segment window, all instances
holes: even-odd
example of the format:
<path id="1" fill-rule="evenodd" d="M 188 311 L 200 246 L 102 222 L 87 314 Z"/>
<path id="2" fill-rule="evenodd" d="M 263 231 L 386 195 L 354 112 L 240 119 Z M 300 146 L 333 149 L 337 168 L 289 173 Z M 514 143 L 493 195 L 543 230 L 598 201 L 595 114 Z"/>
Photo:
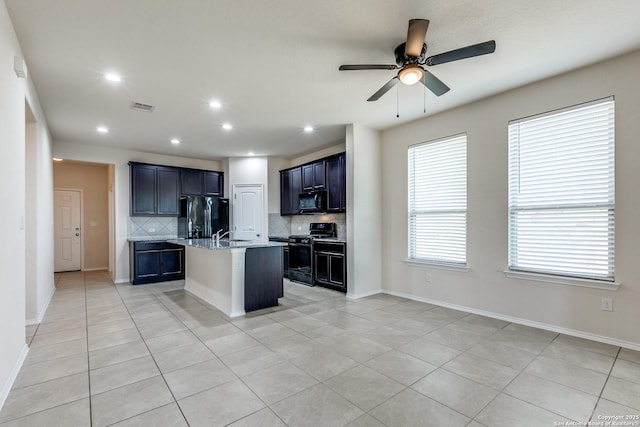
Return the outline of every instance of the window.
<path id="1" fill-rule="evenodd" d="M 409 261 L 427 262 L 462 267 L 466 266 L 466 209 L 467 205 L 466 160 L 466 134 L 409 147 L 408 153 L 409 191 Z"/>
<path id="2" fill-rule="evenodd" d="M 614 99 L 608 98 L 567 109 L 509 122 L 509 270 L 610 281 L 614 279 Z"/>

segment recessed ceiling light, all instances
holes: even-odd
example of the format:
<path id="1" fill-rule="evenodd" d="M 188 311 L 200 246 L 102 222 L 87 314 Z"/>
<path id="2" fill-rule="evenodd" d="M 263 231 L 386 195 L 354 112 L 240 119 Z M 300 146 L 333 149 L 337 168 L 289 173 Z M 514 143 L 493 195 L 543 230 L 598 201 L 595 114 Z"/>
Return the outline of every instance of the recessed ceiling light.
<path id="1" fill-rule="evenodd" d="M 233 129 L 233 126 L 229 123 L 226 123 L 222 124 L 222 129 L 226 130 L 230 130 Z"/>
<path id="2" fill-rule="evenodd" d="M 246 154 L 248 154 L 248 156 L 253 156 L 256 154 L 252 151 L 250 151 Z"/>
<path id="3" fill-rule="evenodd" d="M 173 138 L 169 141 L 173 144 L 180 144 L 180 140 L 176 138 Z"/>
<path id="4" fill-rule="evenodd" d="M 64 159 L 60 158 L 53 157 L 52 160 L 56 162 L 57 162 L 64 161 L 62 160 Z"/>
<path id="5" fill-rule="evenodd" d="M 307 132 L 313 132 L 314 129 L 313 126 L 308 125 L 304 127 L 304 131 Z"/>
<path id="6" fill-rule="evenodd" d="M 108 73 L 104 76 L 106 80 L 113 82 L 121 82 L 121 78 L 119 75 L 111 73 Z"/>
<path id="7" fill-rule="evenodd" d="M 221 108 L 222 106 L 221 102 L 216 100 L 214 100 L 209 102 L 209 106 L 212 108 L 217 109 Z"/>
<path id="8" fill-rule="evenodd" d="M 96 128 L 97 132 L 101 133 L 105 133 L 105 134 L 109 132 L 109 129 L 107 127 L 103 126 L 99 126 Z"/>

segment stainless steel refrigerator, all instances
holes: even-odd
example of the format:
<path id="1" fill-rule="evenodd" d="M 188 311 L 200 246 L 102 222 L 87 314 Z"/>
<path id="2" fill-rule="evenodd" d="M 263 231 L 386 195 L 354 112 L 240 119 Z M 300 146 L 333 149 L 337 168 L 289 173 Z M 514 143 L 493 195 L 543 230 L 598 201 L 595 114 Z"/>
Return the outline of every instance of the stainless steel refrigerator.
<path id="1" fill-rule="evenodd" d="M 200 196 L 182 196 L 180 199 L 180 214 L 178 220 L 178 237 L 183 238 L 206 238 L 210 237 L 218 231 L 223 230 L 221 233 L 229 230 L 229 200 L 224 198 Z"/>

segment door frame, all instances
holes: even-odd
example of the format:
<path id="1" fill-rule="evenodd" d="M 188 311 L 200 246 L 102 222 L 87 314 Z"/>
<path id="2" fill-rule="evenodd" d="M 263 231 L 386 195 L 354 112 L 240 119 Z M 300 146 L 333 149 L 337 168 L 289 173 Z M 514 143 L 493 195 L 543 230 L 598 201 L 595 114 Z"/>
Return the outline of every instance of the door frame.
<path id="1" fill-rule="evenodd" d="M 81 189 L 70 188 L 54 187 L 54 210 L 55 208 L 55 191 L 71 191 L 78 192 L 80 196 L 80 232 L 81 230 L 80 239 L 80 271 L 84 271 L 84 230 L 84 212 L 83 208 L 84 204 L 83 199 L 83 190 Z M 53 232 L 55 233 L 55 223 L 53 228 L 54 228 Z M 55 256 L 55 245 L 54 247 L 54 258 Z M 55 235 L 54 237 L 54 246 L 55 244 Z M 54 217 L 55 220 L 55 214 Z"/>

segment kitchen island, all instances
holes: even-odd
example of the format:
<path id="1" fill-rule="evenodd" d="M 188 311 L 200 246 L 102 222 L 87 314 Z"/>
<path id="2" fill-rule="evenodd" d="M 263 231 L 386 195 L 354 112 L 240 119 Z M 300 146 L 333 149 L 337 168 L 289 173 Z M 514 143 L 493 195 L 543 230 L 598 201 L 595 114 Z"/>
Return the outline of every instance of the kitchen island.
<path id="1" fill-rule="evenodd" d="M 248 312 L 278 305 L 278 297 L 282 297 L 282 247 L 286 243 L 274 242 L 238 241 L 221 240 L 217 242 L 212 239 L 172 239 L 167 242 L 184 246 L 186 263 L 185 290 L 204 300 L 231 318 L 240 316 Z"/>

